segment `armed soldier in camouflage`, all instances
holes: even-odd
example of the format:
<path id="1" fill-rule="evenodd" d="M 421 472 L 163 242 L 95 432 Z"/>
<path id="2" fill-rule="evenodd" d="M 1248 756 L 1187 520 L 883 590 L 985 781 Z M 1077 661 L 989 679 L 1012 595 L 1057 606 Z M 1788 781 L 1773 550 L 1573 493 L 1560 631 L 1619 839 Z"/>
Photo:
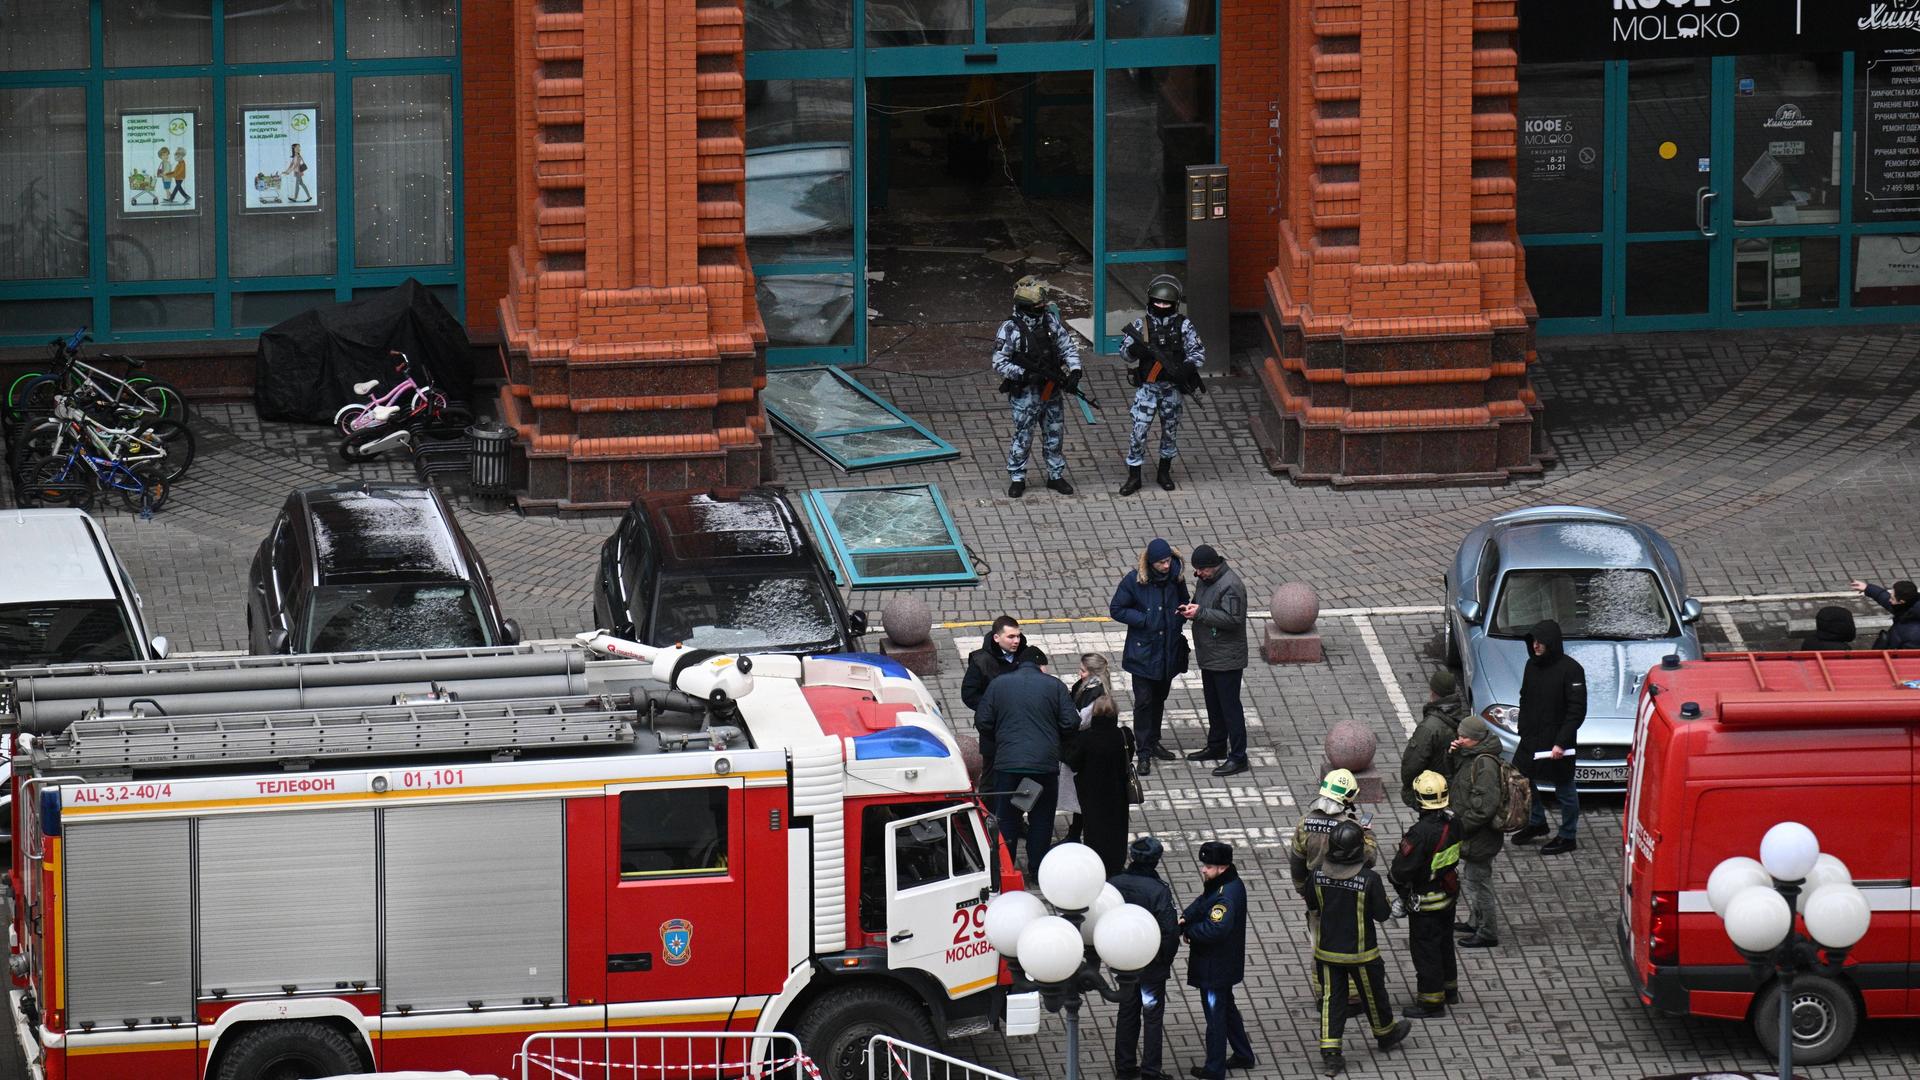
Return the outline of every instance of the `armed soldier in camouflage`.
<path id="1" fill-rule="evenodd" d="M 1184 395 L 1205 392 L 1200 373 L 1205 361 L 1204 345 L 1192 322 L 1177 311 L 1183 296 L 1179 280 L 1163 273 L 1149 282 L 1147 312 L 1124 329 L 1124 353 L 1133 364 L 1131 383 L 1137 388 L 1130 412 L 1132 428 L 1127 459 L 1128 477 L 1117 493 L 1125 497 L 1141 490 L 1147 433 L 1157 413 L 1160 421 L 1158 484 L 1168 492 L 1177 488 L 1170 471 L 1178 450 L 1178 430 L 1184 407 Z"/>
<path id="2" fill-rule="evenodd" d="M 1037 421 L 1042 428 L 1042 446 L 1050 489 L 1067 496 L 1075 490 L 1065 477 L 1066 463 L 1063 450 L 1065 420 L 1064 401 L 1069 394 L 1077 394 L 1083 373 L 1074 336 L 1045 302 L 1046 285 L 1030 275 L 1015 283 L 1015 311 L 998 329 L 992 359 L 993 370 L 1002 377 L 1001 392 L 1009 396 L 1014 427 L 1006 462 L 1010 478 L 1008 497 L 1021 498 L 1026 486 L 1025 478 L 1033 427 Z"/>

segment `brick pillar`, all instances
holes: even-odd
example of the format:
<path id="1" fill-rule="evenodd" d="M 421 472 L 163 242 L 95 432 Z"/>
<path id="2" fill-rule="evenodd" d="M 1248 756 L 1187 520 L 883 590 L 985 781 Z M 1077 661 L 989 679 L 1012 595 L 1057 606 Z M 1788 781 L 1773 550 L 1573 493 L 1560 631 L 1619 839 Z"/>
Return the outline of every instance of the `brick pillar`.
<path id="1" fill-rule="evenodd" d="M 1261 375 L 1266 394 L 1254 428 L 1271 467 L 1300 479 L 1348 484 L 1502 480 L 1541 469 L 1536 400 L 1528 380 L 1535 317 L 1515 228 L 1516 3 L 1504 0 L 1287 0 L 1283 47 L 1282 204 L 1278 264 L 1267 276 L 1263 316 L 1267 338 Z"/>
<path id="2" fill-rule="evenodd" d="M 770 472 L 765 420 L 757 395 L 764 386 L 764 332 L 754 302 L 744 236 L 744 14 L 741 0 L 514 0 L 518 218 L 501 318 L 510 381 L 502 400 L 503 415 L 518 431 L 529 469 L 525 503 L 567 509 L 623 507 L 638 492 L 756 483 Z"/>
<path id="3" fill-rule="evenodd" d="M 1235 311 L 1255 311 L 1264 303 L 1264 278 L 1273 267 L 1278 243 L 1279 197 L 1278 120 L 1281 114 L 1282 62 L 1282 29 L 1289 0 L 1221 0 L 1220 17 L 1224 32 L 1220 44 L 1220 135 L 1222 163 L 1230 168 L 1230 230 L 1229 303 Z"/>

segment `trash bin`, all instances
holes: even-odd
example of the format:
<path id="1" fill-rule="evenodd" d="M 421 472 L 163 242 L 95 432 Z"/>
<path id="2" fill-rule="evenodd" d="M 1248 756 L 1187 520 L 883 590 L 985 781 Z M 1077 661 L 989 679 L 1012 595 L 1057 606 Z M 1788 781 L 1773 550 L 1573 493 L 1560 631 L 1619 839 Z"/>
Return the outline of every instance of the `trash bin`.
<path id="1" fill-rule="evenodd" d="M 473 493 L 478 496 L 504 499 L 508 493 L 509 451 L 515 436 L 514 431 L 491 421 L 485 421 L 468 428 L 466 433 L 472 439 L 471 482 Z"/>

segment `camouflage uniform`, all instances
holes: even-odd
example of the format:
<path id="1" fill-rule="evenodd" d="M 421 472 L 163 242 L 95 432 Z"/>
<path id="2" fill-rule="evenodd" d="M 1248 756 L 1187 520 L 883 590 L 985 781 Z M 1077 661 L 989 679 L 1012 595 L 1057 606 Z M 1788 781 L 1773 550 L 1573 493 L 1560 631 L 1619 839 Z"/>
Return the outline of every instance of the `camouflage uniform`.
<path id="1" fill-rule="evenodd" d="M 1159 457 L 1164 463 L 1178 456 L 1178 431 L 1184 408 L 1183 395 L 1172 381 L 1141 382 L 1135 393 L 1130 411 L 1132 427 L 1126 463 L 1130 468 L 1144 465 L 1146 438 L 1156 413 L 1160 419 Z M 1205 366 L 1204 346 L 1192 321 L 1182 316 L 1153 317 L 1144 315 L 1131 323 L 1127 329 L 1128 335 L 1143 340 L 1156 336 L 1165 337 L 1171 333 L 1170 323 L 1175 318 L 1181 319 L 1180 340 L 1186 359 L 1197 371 Z M 1153 325 L 1151 334 L 1146 325 L 1149 321 Z"/>
<path id="2" fill-rule="evenodd" d="M 1042 400 L 1043 385 L 1028 383 L 1028 372 L 1016 361 L 1024 334 L 1051 332 L 1065 370 L 1078 371 L 1081 367 L 1075 338 L 1051 309 L 1031 322 L 1017 314 L 1003 322 L 997 333 L 992 358 L 992 369 L 1010 384 L 1017 384 L 1009 395 L 1014 428 L 1005 463 L 1011 480 L 1024 481 L 1033 427 L 1037 421 L 1041 425 L 1043 454 L 1049 480 L 1058 479 L 1065 474 L 1064 439 L 1066 390 L 1056 386 L 1048 399 Z"/>

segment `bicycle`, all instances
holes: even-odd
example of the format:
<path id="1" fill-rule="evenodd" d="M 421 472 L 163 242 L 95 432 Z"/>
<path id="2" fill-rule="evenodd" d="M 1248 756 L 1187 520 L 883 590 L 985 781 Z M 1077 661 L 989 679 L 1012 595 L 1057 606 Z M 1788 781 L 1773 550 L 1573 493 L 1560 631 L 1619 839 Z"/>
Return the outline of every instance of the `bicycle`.
<path id="1" fill-rule="evenodd" d="M 161 419 L 187 420 L 188 410 L 180 391 L 170 383 L 145 375 L 117 376 L 80 359 L 79 348 L 91 338 L 82 326 L 67 339 L 50 342 L 53 372 L 27 372 L 15 378 L 8 388 L 6 406 L 9 420 L 31 413 L 50 414 L 55 396 L 71 395 L 83 389 L 91 391 L 95 398 L 116 408 L 135 408 Z M 102 354 L 101 359 L 124 362 L 131 372 L 144 366 L 144 361 L 127 355 Z"/>
<path id="2" fill-rule="evenodd" d="M 18 423 L 6 455 L 16 477 L 26 477 L 43 459 L 65 455 L 70 440 L 85 442 L 104 455 L 131 462 L 152 461 L 160 463 L 163 478 L 172 483 L 184 477 L 196 454 L 198 444 L 190 428 L 175 420 L 157 420 L 138 427 L 111 427 L 64 397 L 57 397 L 52 415 L 37 421 L 27 416 Z M 122 422 L 138 420 L 144 415 L 137 410 L 122 409 L 117 412 Z"/>
<path id="3" fill-rule="evenodd" d="M 389 353 L 401 360 L 394 368 L 404 380 L 385 393 L 375 396 L 378 380 L 370 380 L 354 385 L 355 392 L 369 394 L 370 401 L 351 403 L 338 410 L 333 421 L 343 437 L 339 453 L 348 461 L 367 460 L 402 444 L 411 444 L 413 432 L 426 429 L 464 427 L 473 420 L 466 408 L 450 404 L 445 395 L 418 375 L 409 356 L 396 350 Z M 406 397 L 406 406 L 397 403 Z"/>
<path id="4" fill-rule="evenodd" d="M 44 505 L 69 506 L 90 509 L 98 494 L 104 489 L 117 491 L 128 509 L 146 517 L 158 512 L 170 496 L 171 484 L 161 473 L 161 465 L 148 459 L 130 464 L 111 456 L 96 456 L 83 451 L 81 440 L 75 439 L 64 456 L 50 458 L 38 464 L 32 480 L 21 487 L 22 498 Z"/>

